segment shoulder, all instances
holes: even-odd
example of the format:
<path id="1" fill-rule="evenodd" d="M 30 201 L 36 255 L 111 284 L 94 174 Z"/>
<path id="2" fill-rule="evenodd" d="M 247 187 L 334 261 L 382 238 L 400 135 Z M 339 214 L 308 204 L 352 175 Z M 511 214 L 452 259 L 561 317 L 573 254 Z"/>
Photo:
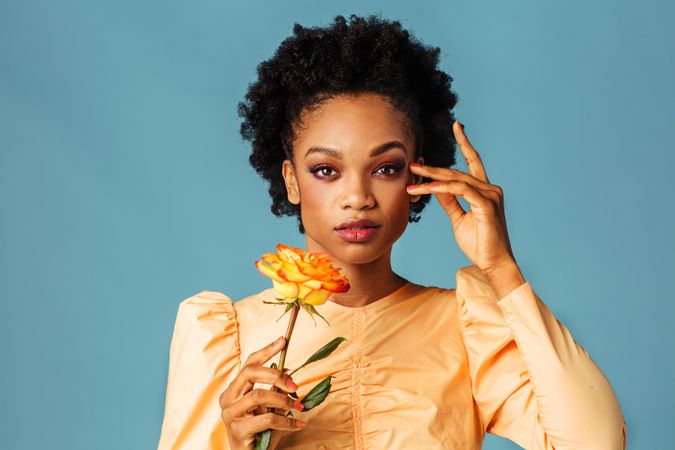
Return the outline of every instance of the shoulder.
<path id="1" fill-rule="evenodd" d="M 456 277 L 457 288 L 458 290 L 466 288 L 481 289 L 491 289 L 491 285 L 488 278 L 482 270 L 475 265 L 474 264 L 462 267 L 457 270 Z"/>
<path id="2" fill-rule="evenodd" d="M 179 319 L 184 319 L 191 318 L 200 320 L 206 317 L 209 318 L 219 315 L 223 318 L 230 319 L 234 319 L 235 314 L 232 299 L 227 295 L 221 292 L 204 290 L 183 299 L 179 304 L 177 314 Z"/>
<path id="3" fill-rule="evenodd" d="M 245 321 L 250 318 L 259 320 L 273 310 L 262 301 L 273 301 L 277 295 L 274 289 L 270 288 L 259 291 L 240 299 L 236 300 L 224 293 L 219 291 L 203 290 L 188 297 L 180 302 L 178 310 L 178 316 L 185 319 L 190 318 L 196 320 L 214 320 Z"/>
<path id="4" fill-rule="evenodd" d="M 231 305 L 233 302 L 229 296 L 221 292 L 215 291 L 203 290 L 182 300 L 179 305 L 179 308 L 194 305 Z"/>
<path id="5" fill-rule="evenodd" d="M 441 287 L 434 285 L 425 285 L 415 284 L 415 288 L 410 291 L 412 297 L 417 298 L 423 302 L 425 306 L 433 308 L 432 304 L 441 307 L 447 307 L 458 308 L 465 311 L 467 307 L 466 303 L 479 302 L 491 303 L 492 304 L 496 302 L 496 295 L 486 275 L 477 267 L 477 266 L 473 265 L 463 266 L 456 270 L 455 279 L 455 287 Z"/>
<path id="6" fill-rule="evenodd" d="M 276 321 L 280 313 L 276 306 L 264 303 L 265 301 L 272 302 L 281 295 L 272 288 L 267 288 L 252 294 L 236 301 L 233 305 L 235 311 L 239 322 L 243 327 L 250 324 L 259 324 L 266 323 L 267 319 Z"/>
<path id="7" fill-rule="evenodd" d="M 410 292 L 415 296 L 420 296 L 438 298 L 453 298 L 457 292 L 474 291 L 474 292 L 490 290 L 491 286 L 487 277 L 478 267 L 473 265 L 464 266 L 457 269 L 455 276 L 456 287 L 441 287 L 434 285 L 425 285 L 413 283 L 414 289 Z"/>
<path id="8" fill-rule="evenodd" d="M 180 302 L 176 314 L 174 334 L 174 339 L 192 340 L 201 337 L 205 339 L 213 336 L 225 334 L 231 336 L 236 336 L 237 332 L 236 319 L 236 313 L 233 307 L 233 302 L 231 298 L 222 292 L 204 290 L 187 297 Z"/>

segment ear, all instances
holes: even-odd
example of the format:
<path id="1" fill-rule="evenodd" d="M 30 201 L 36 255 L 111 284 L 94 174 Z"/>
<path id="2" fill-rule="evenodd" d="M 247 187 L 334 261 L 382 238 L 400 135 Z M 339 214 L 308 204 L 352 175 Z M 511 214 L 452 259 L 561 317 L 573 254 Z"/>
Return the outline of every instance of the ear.
<path id="1" fill-rule="evenodd" d="M 422 182 L 423 178 L 421 175 L 411 173 L 410 183 L 408 184 L 419 184 Z M 421 194 L 417 194 L 419 195 L 410 196 L 410 202 L 413 203 L 417 202 L 421 197 Z M 421 156 L 415 161 L 421 164 L 424 164 L 424 160 L 422 156 Z"/>
<path id="2" fill-rule="evenodd" d="M 282 175 L 284 179 L 287 192 L 287 196 L 290 203 L 296 205 L 300 203 L 300 195 L 299 188 L 297 180 L 294 169 L 290 160 L 287 159 L 283 161 L 282 170 Z"/>

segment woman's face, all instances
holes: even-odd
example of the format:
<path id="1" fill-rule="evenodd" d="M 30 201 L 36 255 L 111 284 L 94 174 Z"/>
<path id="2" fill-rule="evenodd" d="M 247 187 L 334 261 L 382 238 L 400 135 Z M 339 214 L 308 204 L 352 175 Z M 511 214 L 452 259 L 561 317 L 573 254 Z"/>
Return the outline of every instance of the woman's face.
<path id="1" fill-rule="evenodd" d="M 403 234 L 408 223 L 409 203 L 420 198 L 407 193 L 406 186 L 418 178 L 408 170 L 408 163 L 414 156 L 414 137 L 405 125 L 403 113 L 396 110 L 380 95 L 368 93 L 356 96 L 344 94 L 327 101 L 316 110 L 304 116 L 302 126 L 296 130 L 296 139 L 293 145 L 294 171 L 289 160 L 284 161 L 283 172 L 290 202 L 301 206 L 301 220 L 306 231 L 308 251 L 324 251 L 340 262 L 359 264 L 370 262 L 391 251 L 392 244 Z M 353 236 L 343 237 L 335 228 L 350 219 L 368 219 L 380 225 L 368 239 L 355 241 Z"/>

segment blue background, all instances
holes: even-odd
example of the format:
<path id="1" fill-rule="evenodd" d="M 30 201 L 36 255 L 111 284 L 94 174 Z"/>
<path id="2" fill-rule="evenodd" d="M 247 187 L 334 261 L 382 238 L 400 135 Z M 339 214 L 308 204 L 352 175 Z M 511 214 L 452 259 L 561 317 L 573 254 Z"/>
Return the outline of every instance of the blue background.
<path id="1" fill-rule="evenodd" d="M 379 13 L 398 20 L 426 44 L 442 47 L 442 68 L 452 76 L 460 99 L 456 112 L 485 163 L 490 180 L 505 189 L 507 219 L 513 250 L 526 278 L 607 375 L 619 399 L 628 427 L 629 449 L 662 449 L 674 422 L 673 282 L 675 271 L 675 229 L 672 174 L 675 133 L 675 36 L 673 3 L 649 1 L 381 2 L 329 2 L 123 1 L 5 1 L 0 1 L 0 234 L 1 356 L 0 447 L 8 449 L 156 449 L 163 412 L 170 338 L 179 301 L 202 290 L 218 290 L 238 299 L 268 287 L 270 281 L 255 270 L 252 262 L 279 242 L 304 247 L 294 218 L 275 218 L 269 211 L 267 187 L 248 164 L 249 146 L 240 139 L 236 108 L 261 61 L 270 57 L 296 21 L 306 26 L 329 25 L 335 15 Z M 411 225 L 393 249 L 393 269 L 416 282 L 454 288 L 456 270 L 470 263 L 456 245 L 449 220 L 434 198 L 418 223 Z M 485 449 L 518 448 L 504 439 L 487 436 Z M 467 170 L 460 152 L 458 169 Z"/>

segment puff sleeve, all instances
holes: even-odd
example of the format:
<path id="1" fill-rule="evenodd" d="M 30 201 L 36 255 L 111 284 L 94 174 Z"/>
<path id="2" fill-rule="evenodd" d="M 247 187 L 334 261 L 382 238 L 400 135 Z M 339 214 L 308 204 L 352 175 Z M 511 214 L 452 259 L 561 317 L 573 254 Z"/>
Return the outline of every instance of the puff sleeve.
<path id="1" fill-rule="evenodd" d="M 541 450 L 591 449 L 626 450 L 626 427 L 617 398 L 605 376 L 592 360 L 586 350 L 577 344 L 565 326 L 559 322 L 527 281 L 499 300 L 484 273 L 475 264 L 458 270 L 456 295 L 461 318 L 462 333 L 468 357 L 473 394 L 483 425 L 483 431 L 506 438 L 526 449 Z"/>
<path id="2" fill-rule="evenodd" d="M 178 308 L 169 353 L 169 365 L 164 414 L 157 450 L 221 450 L 230 448 L 225 427 L 220 415 L 219 396 L 234 378 L 240 367 L 240 349 L 237 323 L 232 300 L 223 293 L 204 291 L 182 301 Z"/>

